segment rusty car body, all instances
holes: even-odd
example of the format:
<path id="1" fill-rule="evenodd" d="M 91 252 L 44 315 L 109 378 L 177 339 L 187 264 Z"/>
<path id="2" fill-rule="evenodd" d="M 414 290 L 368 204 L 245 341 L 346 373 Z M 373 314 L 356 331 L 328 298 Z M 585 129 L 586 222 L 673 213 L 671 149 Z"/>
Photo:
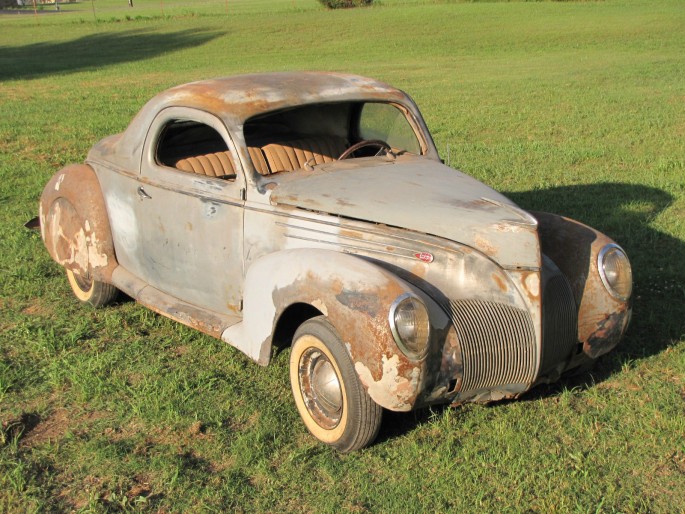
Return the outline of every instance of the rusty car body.
<path id="1" fill-rule="evenodd" d="M 308 429 L 320 440 L 346 452 L 369 445 L 378 433 L 383 409 L 406 411 L 437 403 L 485 402 L 518 396 L 537 384 L 556 380 L 565 372 L 586 366 L 618 344 L 630 320 L 631 270 L 625 252 L 608 237 L 581 223 L 552 214 L 527 212 L 502 195 L 474 179 L 443 164 L 417 106 L 405 93 L 381 82 L 353 75 L 314 72 L 247 75 L 192 83 L 169 89 L 148 102 L 123 133 L 105 138 L 91 149 L 84 164 L 68 166 L 55 174 L 42 193 L 39 217 L 42 237 L 52 258 L 63 267 L 78 299 L 100 307 L 112 301 L 119 290 L 157 312 L 226 341 L 263 366 L 269 363 L 274 345 L 291 345 L 290 378 L 296 405 Z"/>

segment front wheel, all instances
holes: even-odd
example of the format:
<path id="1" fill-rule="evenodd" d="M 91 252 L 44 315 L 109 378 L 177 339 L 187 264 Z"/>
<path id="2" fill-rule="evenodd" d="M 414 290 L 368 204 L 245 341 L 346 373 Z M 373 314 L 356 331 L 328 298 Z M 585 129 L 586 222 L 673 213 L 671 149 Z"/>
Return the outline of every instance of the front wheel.
<path id="1" fill-rule="evenodd" d="M 359 380 L 350 357 L 335 329 L 325 317 L 321 316 L 309 320 L 302 324 L 295 334 L 290 359 L 290 382 L 297 409 L 307 428 L 316 438 L 342 452 L 348 452 L 363 448 L 373 442 L 378 433 L 382 417 L 382 408 L 371 399 Z"/>

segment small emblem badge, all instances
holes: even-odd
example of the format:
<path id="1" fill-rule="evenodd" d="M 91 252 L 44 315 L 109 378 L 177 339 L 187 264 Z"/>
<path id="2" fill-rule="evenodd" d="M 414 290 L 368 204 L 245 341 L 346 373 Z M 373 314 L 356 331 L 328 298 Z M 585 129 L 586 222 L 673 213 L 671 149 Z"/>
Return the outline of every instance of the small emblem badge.
<path id="1" fill-rule="evenodd" d="M 420 253 L 415 253 L 414 256 L 418 259 L 426 263 L 431 263 L 434 259 L 433 255 L 431 253 L 425 252 L 418 252 Z"/>

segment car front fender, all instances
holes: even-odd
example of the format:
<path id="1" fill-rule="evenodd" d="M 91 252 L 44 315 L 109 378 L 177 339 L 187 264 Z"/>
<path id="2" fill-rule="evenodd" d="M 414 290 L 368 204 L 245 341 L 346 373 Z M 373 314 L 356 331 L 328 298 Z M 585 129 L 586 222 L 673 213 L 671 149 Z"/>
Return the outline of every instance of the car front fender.
<path id="1" fill-rule="evenodd" d="M 424 293 L 381 267 L 360 257 L 328 250 L 308 249 L 278 251 L 263 257 L 253 263 L 247 272 L 244 290 L 244 315 L 240 334 L 230 327 L 225 333 L 225 339 L 233 344 L 236 339 L 242 340 L 238 347 L 261 364 L 266 365 L 270 359 L 273 333 L 281 316 L 291 305 L 304 303 L 312 306 L 328 318 L 335 327 L 347 349 L 361 382 L 375 402 L 386 408 L 397 411 L 411 410 L 425 382 L 426 358 L 413 361 L 401 352 L 394 340 L 389 323 L 389 311 L 392 304 L 400 295 L 410 292 L 420 297 L 428 307 L 431 323 L 444 329 L 447 324 L 447 318 L 443 311 Z"/>
<path id="2" fill-rule="evenodd" d="M 598 269 L 598 254 L 607 245 L 615 242 L 609 237 L 577 221 L 549 213 L 536 212 L 532 214 L 538 219 L 542 251 L 551 258 L 568 279 L 575 298 L 578 311 L 578 340 L 583 346 L 583 352 L 589 357 L 594 359 L 608 352 L 617 345 L 625 332 L 631 316 L 631 300 L 622 301 L 610 295 L 603 284 Z"/>
<path id="3" fill-rule="evenodd" d="M 96 174 L 90 166 L 84 164 L 67 166 L 55 174 L 44 188 L 39 205 L 39 215 L 41 235 L 49 254 L 57 263 L 74 272 L 84 275 L 90 273 L 93 279 L 110 283 L 112 272 L 118 265 L 115 255 L 110 226 L 104 200 Z"/>

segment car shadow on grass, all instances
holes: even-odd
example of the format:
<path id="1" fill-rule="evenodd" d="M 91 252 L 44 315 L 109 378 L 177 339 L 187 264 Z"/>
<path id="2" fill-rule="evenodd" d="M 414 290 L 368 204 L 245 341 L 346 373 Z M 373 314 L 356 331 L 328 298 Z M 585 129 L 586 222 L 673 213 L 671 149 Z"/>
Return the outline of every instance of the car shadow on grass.
<path id="1" fill-rule="evenodd" d="M 532 401 L 558 395 L 568 389 L 587 389 L 620 371 L 625 365 L 662 352 L 681 338 L 685 332 L 685 270 L 682 266 L 682 257 L 685 253 L 685 243 L 654 228 L 653 221 L 673 205 L 673 198 L 668 192 L 652 187 L 637 184 L 617 183 L 564 186 L 523 192 L 505 192 L 504 194 L 526 210 L 551 212 L 572 218 L 593 227 L 610 236 L 627 251 L 633 270 L 633 317 L 625 338 L 612 352 L 599 358 L 592 370 L 562 379 L 553 384 L 537 386 L 516 401 Z M 430 421 L 433 416 L 441 414 L 448 406 L 436 406 L 408 413 L 386 412 L 376 444 L 401 436 Z M 508 401 L 501 401 L 490 404 L 495 407 Z"/>
<path id="2" fill-rule="evenodd" d="M 627 251 L 633 270 L 633 317 L 626 336 L 616 349 L 598 361 L 594 377 L 603 379 L 620 369 L 624 363 L 658 354 L 682 337 L 685 332 L 685 271 L 682 266 L 682 257 L 685 253 L 685 242 L 654 228 L 654 221 L 672 205 L 673 197 L 668 192 L 652 187 L 637 184 L 617 183 L 601 183 L 586 185 L 566 186 L 526 192 L 504 193 L 524 209 L 553 212 L 579 221 L 595 228 L 611 237 Z"/>
<path id="3" fill-rule="evenodd" d="M 91 34 L 73 40 L 56 42 L 42 42 L 19 46 L 0 46 L 0 80 L 33 79 L 51 75 L 98 69 L 106 66 L 128 62 L 140 61 L 182 49 L 200 46 L 224 34 L 220 31 L 198 30 L 194 29 L 167 33 L 150 32 L 143 30 L 131 30 L 120 32 L 110 32 Z"/>

